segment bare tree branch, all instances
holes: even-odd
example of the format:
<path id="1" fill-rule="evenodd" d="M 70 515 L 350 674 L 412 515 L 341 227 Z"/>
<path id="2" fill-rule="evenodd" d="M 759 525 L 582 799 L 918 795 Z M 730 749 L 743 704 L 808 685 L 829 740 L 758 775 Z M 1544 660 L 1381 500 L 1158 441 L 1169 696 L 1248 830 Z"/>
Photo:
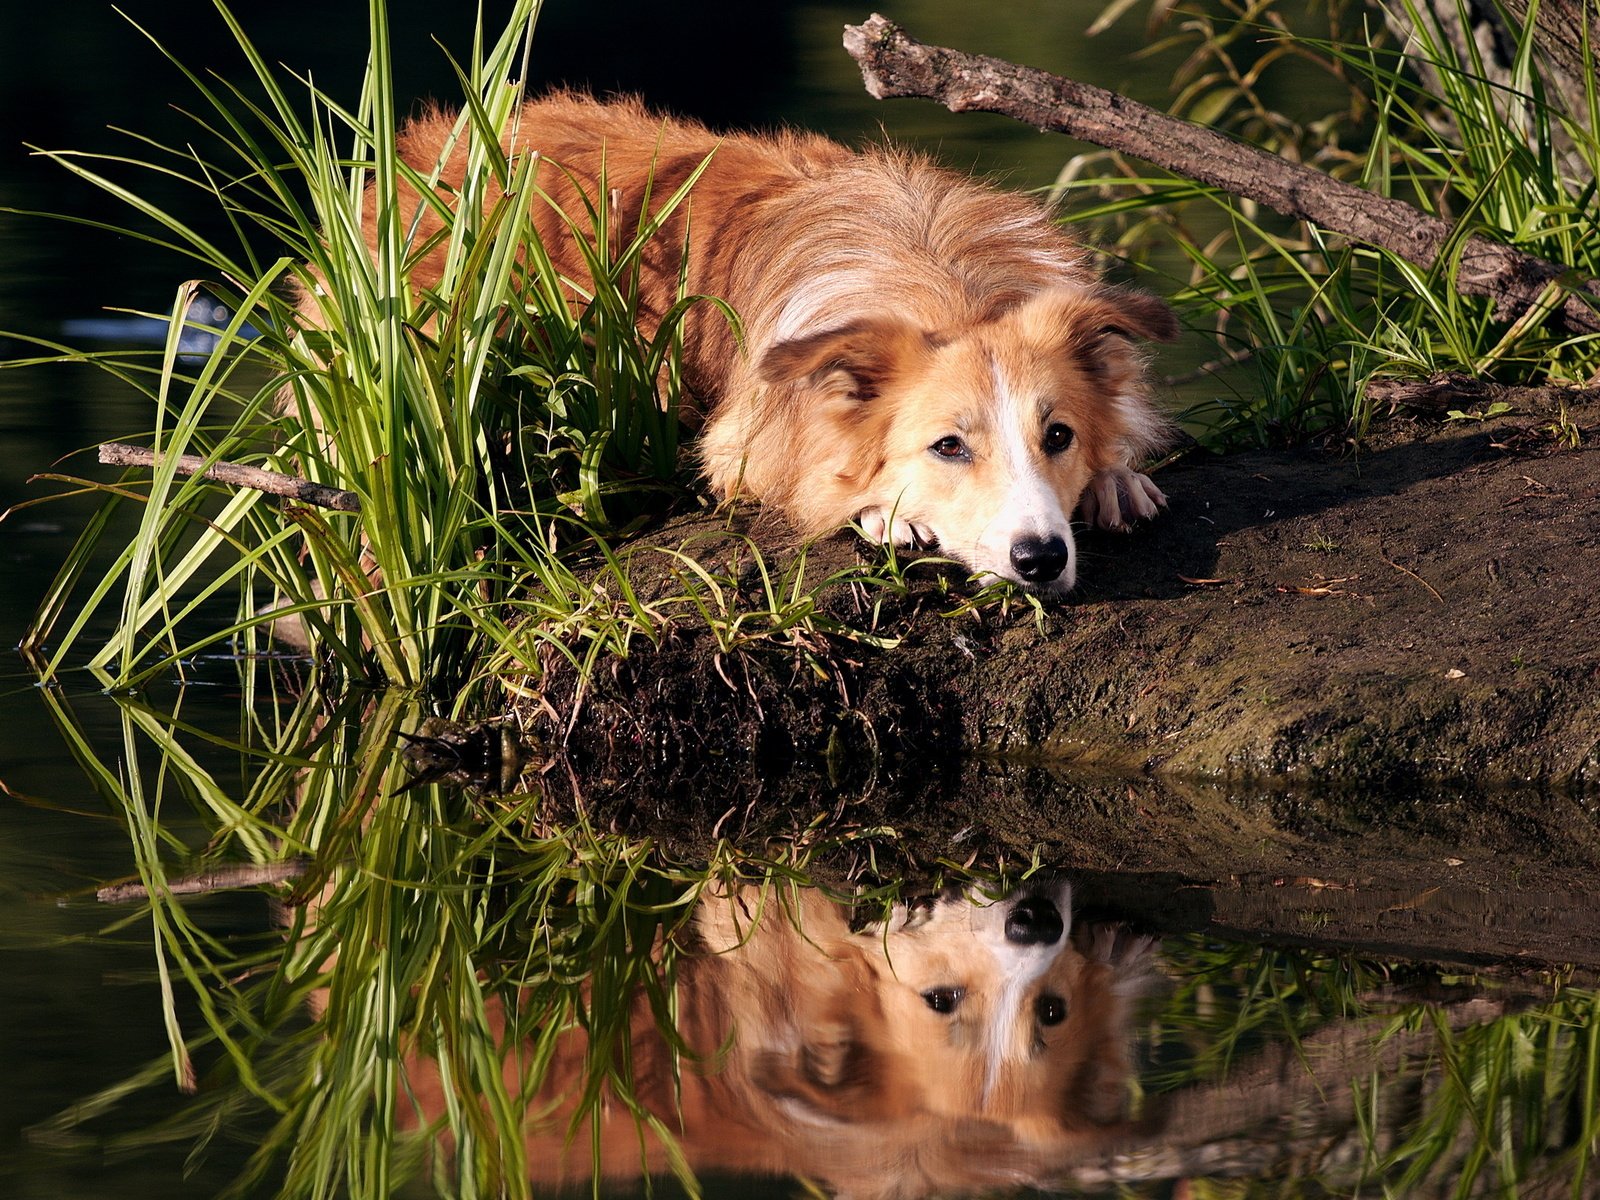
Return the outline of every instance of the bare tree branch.
<path id="1" fill-rule="evenodd" d="M 1425 380 L 1375 379 L 1366 384 L 1365 397 L 1374 404 L 1384 406 L 1392 412 L 1398 409 L 1437 413 L 1453 408 L 1504 403 L 1517 410 L 1555 411 L 1565 407 L 1589 403 L 1600 397 L 1600 386 L 1577 387 L 1554 385 L 1534 387 L 1504 385 L 1458 373 L 1434 374 Z"/>
<path id="2" fill-rule="evenodd" d="M 355 493 L 280 473 L 224 461 L 209 463 L 197 455 L 181 455 L 177 461 L 177 472 L 187 475 L 196 475 L 231 486 L 251 489 L 338 511 L 360 512 L 360 497 Z M 104 464 L 130 466 L 154 466 L 164 457 L 148 449 L 121 443 L 107 443 L 99 447 L 99 461 Z"/>
<path id="3" fill-rule="evenodd" d="M 1216 131 L 1168 116 L 1113 92 L 998 59 L 922 44 L 876 13 L 863 25 L 845 27 L 844 46 L 860 65 L 867 90 L 876 98 L 915 97 L 935 100 L 953 111 L 991 111 L 1136 157 L 1177 174 L 1263 204 L 1291 218 L 1306 220 L 1431 269 L 1462 235 L 1453 226 L 1397 199 L 1382 197 L 1245 144 Z M 1565 299 L 1555 296 L 1556 313 L 1569 330 L 1600 333 L 1600 315 L 1578 291 L 1600 295 L 1600 281 L 1575 278 L 1572 269 L 1521 253 L 1476 234 L 1461 241 L 1454 284 L 1461 293 L 1494 298 L 1499 319 L 1511 320 L 1543 301 L 1548 288 L 1568 289 Z"/>
<path id="4" fill-rule="evenodd" d="M 171 895 L 204 895 L 226 890 L 233 890 L 288 882 L 304 876 L 310 861 L 301 857 L 275 863 L 222 865 L 198 875 L 168 880 L 164 890 Z M 131 882 L 101 887 L 96 891 L 96 899 L 102 903 L 117 904 L 149 899 L 151 894 L 143 883 Z"/>

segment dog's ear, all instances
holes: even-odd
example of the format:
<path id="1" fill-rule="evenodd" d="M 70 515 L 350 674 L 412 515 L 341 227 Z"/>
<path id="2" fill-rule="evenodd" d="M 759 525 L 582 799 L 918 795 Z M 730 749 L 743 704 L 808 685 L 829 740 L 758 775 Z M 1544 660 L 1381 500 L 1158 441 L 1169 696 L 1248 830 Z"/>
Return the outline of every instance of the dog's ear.
<path id="1" fill-rule="evenodd" d="M 880 1121 L 909 1114 L 915 1106 L 909 1083 L 889 1046 L 886 1018 L 876 988 L 876 976 L 860 949 L 840 940 L 824 946 L 826 956 L 813 963 L 803 979 L 796 978 L 787 996 L 791 1029 L 776 1045 L 752 1056 L 751 1079 L 764 1093 L 796 1106 L 813 1120 L 826 1123 Z"/>
<path id="2" fill-rule="evenodd" d="M 1181 330 L 1175 312 L 1165 300 L 1151 293 L 1136 289 L 1109 286 L 1097 289 L 1093 294 L 1100 301 L 1105 318 L 1101 332 L 1159 342 L 1170 342 L 1176 340 Z"/>
<path id="3" fill-rule="evenodd" d="M 1027 300 L 1015 313 L 1026 335 L 1036 343 L 1054 344 L 1080 357 L 1092 357 L 1109 349 L 1105 344 L 1109 336 L 1130 340 L 1173 341 L 1181 331 L 1175 313 L 1163 299 L 1145 291 L 1108 285 L 1086 288 L 1064 287 L 1050 289 Z"/>
<path id="4" fill-rule="evenodd" d="M 752 1060 L 751 1079 L 765 1094 L 793 1104 L 819 1122 L 879 1121 L 888 1117 L 900 1098 L 897 1083 L 888 1073 L 883 1056 L 845 1027 L 821 1030 L 793 1053 L 764 1051 Z"/>
<path id="5" fill-rule="evenodd" d="M 1145 355 L 1133 343 L 1138 340 L 1173 340 L 1180 330 L 1173 310 L 1160 297 L 1134 289 L 1098 285 L 1089 287 L 1057 287 L 1035 295 L 1019 307 L 1013 316 L 1024 339 L 1048 353 L 1073 362 L 1090 378 L 1102 409 L 1103 459 L 1097 468 L 1135 462 L 1170 440 L 1170 426 L 1151 401 Z"/>
<path id="6" fill-rule="evenodd" d="M 1073 945 L 1086 959 L 1074 990 L 1072 1015 L 1074 1033 L 1083 1052 L 1069 1087 L 1062 1127 L 1075 1130 L 1121 1127 L 1127 1122 L 1132 1070 L 1133 1015 L 1139 997 L 1153 990 L 1159 978 L 1158 949 L 1155 940 L 1114 923 L 1084 922 L 1075 925 L 1071 935 Z"/>
<path id="7" fill-rule="evenodd" d="M 905 322 L 890 318 L 866 318 L 828 330 L 776 343 L 763 354 L 758 365 L 758 376 L 768 384 L 784 384 L 810 380 L 819 387 L 829 387 L 855 400 L 873 400 L 893 376 L 932 348 L 933 342 L 926 334 Z"/>

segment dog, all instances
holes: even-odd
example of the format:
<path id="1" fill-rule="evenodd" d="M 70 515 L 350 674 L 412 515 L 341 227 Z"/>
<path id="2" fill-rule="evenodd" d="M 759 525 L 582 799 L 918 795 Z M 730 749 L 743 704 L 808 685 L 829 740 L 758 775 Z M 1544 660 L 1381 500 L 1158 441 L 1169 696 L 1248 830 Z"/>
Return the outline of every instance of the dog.
<path id="1" fill-rule="evenodd" d="M 572 1184 L 596 1169 L 612 1181 L 667 1171 L 679 1160 L 695 1172 L 801 1176 L 821 1181 L 838 1195 L 883 1200 L 1042 1183 L 1067 1164 L 1108 1147 L 1127 1133 L 1130 1003 L 1151 976 L 1150 941 L 1104 927 L 1074 936 L 1066 883 L 1032 883 L 999 901 L 953 893 L 923 905 L 901 906 L 883 923 L 852 931 L 845 910 L 815 890 L 742 887 L 706 894 L 694 913 L 690 951 L 676 966 L 673 1034 L 642 995 L 632 1004 L 630 1044 L 631 1100 L 603 1088 L 599 1107 L 578 1113 L 587 1073 L 594 1069 L 585 1032 L 575 1025 L 562 1033 L 538 1070 L 532 1045 L 509 1033 L 505 1008 L 492 1000 L 489 1021 L 505 1055 L 505 1091 L 527 1111 L 526 1162 L 535 1183 Z M 405 1058 L 404 1106 L 429 1127 L 472 1099 L 453 1094 L 434 1057 L 414 1052 Z"/>
<path id="2" fill-rule="evenodd" d="M 939 553 L 986 580 L 1003 579 L 1043 593 L 1066 593 L 1078 579 L 1072 515 L 1112 530 L 1155 515 L 1167 497 L 1132 465 L 1164 441 L 1168 426 L 1152 403 L 1140 342 L 1171 340 L 1179 330 L 1172 310 L 1154 294 L 1105 284 L 1086 250 L 1064 234 L 1041 206 L 887 146 L 855 152 L 825 138 L 797 132 L 719 135 L 694 122 L 655 115 L 635 100 L 600 101 L 570 91 L 526 102 L 506 150 L 542 156 L 531 211 L 544 247 L 579 295 L 588 272 L 566 217 L 610 203 L 613 227 L 630 230 L 702 168 L 685 204 L 670 215 L 642 258 L 640 323 L 650 333 L 677 298 L 679 286 L 726 301 L 743 321 L 742 342 L 721 313 L 698 305 L 684 327 L 685 416 L 699 425 L 699 464 L 717 497 L 748 496 L 780 511 L 807 538 L 854 524 L 870 539 Z M 459 195 L 468 150 L 454 115 L 433 110 L 402 128 L 399 153 L 452 204 Z M 443 219 L 406 180 L 401 180 L 402 219 L 415 249 L 442 232 Z M 441 278 L 444 238 L 414 268 L 413 283 L 430 288 Z"/>

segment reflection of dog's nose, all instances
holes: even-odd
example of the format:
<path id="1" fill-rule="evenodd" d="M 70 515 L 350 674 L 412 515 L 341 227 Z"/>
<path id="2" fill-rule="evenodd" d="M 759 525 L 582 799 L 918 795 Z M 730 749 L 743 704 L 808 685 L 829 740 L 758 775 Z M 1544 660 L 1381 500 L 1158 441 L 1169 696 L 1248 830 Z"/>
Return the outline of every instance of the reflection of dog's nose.
<path id="1" fill-rule="evenodd" d="M 1029 896 L 1018 902 L 1008 914 L 1005 925 L 1005 936 L 1008 941 L 1024 945 L 1050 945 L 1059 940 L 1064 932 L 1064 924 L 1060 911 L 1054 903 L 1042 896 Z"/>
<path id="2" fill-rule="evenodd" d="M 1069 553 L 1065 542 L 1059 537 L 1051 536 L 1047 538 L 1028 537 L 1020 538 L 1011 545 L 1010 558 L 1014 567 L 1024 580 L 1031 583 L 1046 583 L 1059 577 L 1067 565 Z"/>

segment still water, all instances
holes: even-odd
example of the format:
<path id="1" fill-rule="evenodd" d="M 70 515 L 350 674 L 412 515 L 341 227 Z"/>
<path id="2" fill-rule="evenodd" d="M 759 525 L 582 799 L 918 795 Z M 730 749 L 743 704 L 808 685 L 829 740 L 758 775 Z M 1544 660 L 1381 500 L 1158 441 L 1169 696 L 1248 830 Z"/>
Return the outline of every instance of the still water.
<path id="1" fill-rule="evenodd" d="M 117 702 L 81 672 L 46 694 L 13 655 L 0 697 L 0 1189 L 16 1197 L 216 1196 L 242 1177 L 251 1196 L 345 1172 L 346 1191 L 382 1191 L 390 1182 L 363 1152 L 371 1106 L 405 1090 L 422 1122 L 451 1122 L 459 1154 L 494 1178 L 578 1179 L 597 1153 L 626 1192 L 642 1159 L 670 1173 L 675 1142 L 696 1171 L 792 1171 L 860 1195 L 982 1189 L 1014 1183 L 1149 1195 L 1261 1194 L 1401 1194 L 1594 1194 L 1586 1168 L 1600 1122 L 1592 924 L 1570 917 L 1588 851 L 1515 845 L 1534 808 L 1562 810 L 1592 837 L 1593 812 L 1562 796 L 1485 799 L 1470 842 L 1440 843 L 1428 821 L 1461 797 L 1405 797 L 1380 860 L 1351 870 L 1349 836 L 1322 798 L 1060 777 L 993 764 L 965 764 L 947 781 L 907 776 L 849 796 L 818 784 L 765 782 L 767 811 L 718 832 L 583 808 L 544 777 L 409 784 L 394 750 L 423 717 L 402 700 L 304 696 L 293 664 L 266 664 L 247 705 L 235 661 L 191 663 L 187 683 Z M 865 98 L 838 31 L 868 11 L 818 4 L 668 6 L 553 3 L 540 26 L 538 77 L 628 90 L 721 124 L 796 122 L 852 139 L 883 126 L 963 167 L 1006 172 L 1020 187 L 1048 184 L 1073 148 L 999 120 Z M 115 152 L 107 124 L 180 139 L 187 85 L 142 36 L 97 2 L 6 6 L 0 35 L 0 204 L 114 220 L 92 191 L 19 153 L 17 142 Z M 110 309 L 162 311 L 185 269 L 173 255 L 87 228 L 0 214 L 0 328 L 49 339 Z M 1137 20 L 1086 40 L 1096 6 L 1030 1 L 983 6 L 946 1 L 891 11 L 918 36 L 1058 70 L 1160 102 L 1174 60 L 1140 57 Z M 1 504 L 41 495 L 26 479 L 73 452 L 149 428 L 142 397 L 85 368 L 0 372 Z M 240 13 L 265 52 L 333 87 L 357 73 L 367 39 L 361 7 L 285 3 Z M 0 640 L 12 646 L 90 509 L 70 501 L 20 511 L 0 526 Z M 215 863 L 288 862 L 289 880 L 159 903 L 102 903 L 95 890 L 161 862 L 172 879 Z M 466 7 L 392 4 L 401 94 L 449 95 L 453 84 L 430 35 L 461 45 Z M 637 1048 L 632 1079 L 561 1149 L 587 1046 L 627 1031 Z M 147 0 L 125 7 L 184 62 L 230 68 L 214 13 Z M 493 1143 L 493 1121 L 449 1112 L 437 1059 L 513 1112 L 545 1111 L 521 1152 Z M 1508 864 L 1500 885 L 1437 883 L 1439 865 L 1490 846 Z M 478 1055 L 510 1029 L 523 1049 L 510 1068 Z M 417 1153 L 400 1148 L 401 1187 L 429 1195 Z M 324 995 L 312 986 L 337 949 L 340 983 Z M 696 798 L 697 807 L 740 812 L 734 794 Z M 625 1100 L 671 1135 L 639 1134 Z M 195 1049 L 175 1062 L 167 1022 Z M 663 1020 L 670 969 L 678 1008 Z M 563 1032 L 581 1012 L 588 1040 Z"/>

